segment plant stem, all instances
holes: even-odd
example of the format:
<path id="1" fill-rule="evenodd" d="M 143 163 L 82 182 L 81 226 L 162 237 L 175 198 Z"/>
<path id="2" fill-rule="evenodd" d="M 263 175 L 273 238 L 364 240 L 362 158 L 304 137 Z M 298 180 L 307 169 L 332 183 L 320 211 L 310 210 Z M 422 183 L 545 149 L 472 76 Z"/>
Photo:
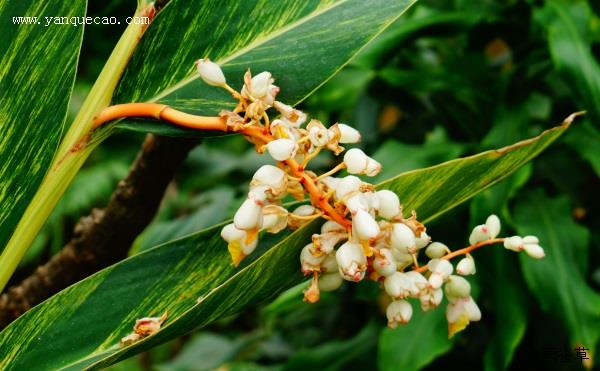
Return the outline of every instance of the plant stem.
<path id="1" fill-rule="evenodd" d="M 444 256 L 439 259 L 449 260 L 457 256 L 464 255 L 469 253 L 474 250 L 484 246 L 504 242 L 504 238 L 494 238 L 496 239 L 491 239 L 474 244 L 458 250 L 456 250 Z M 414 271 L 421 272 L 421 273 L 427 270 L 427 265 L 415 268 Z"/>

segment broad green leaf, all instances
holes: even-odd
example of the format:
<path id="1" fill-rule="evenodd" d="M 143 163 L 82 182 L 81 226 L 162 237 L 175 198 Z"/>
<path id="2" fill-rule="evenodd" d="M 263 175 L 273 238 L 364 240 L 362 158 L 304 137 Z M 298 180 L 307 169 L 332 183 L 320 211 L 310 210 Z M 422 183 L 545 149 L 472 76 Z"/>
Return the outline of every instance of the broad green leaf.
<path id="1" fill-rule="evenodd" d="M 543 310 L 557 315 L 556 320 L 563 322 L 570 334 L 570 342 L 573 347 L 582 345 L 593 353 L 600 339 L 600 294 L 592 289 L 586 282 L 585 271 L 587 260 L 590 234 L 586 228 L 575 223 L 571 216 L 571 208 L 566 197 L 550 198 L 541 193 L 535 193 L 520 202 L 515 209 L 514 218 L 517 231 L 520 235 L 534 235 L 538 237 L 541 245 L 545 249 L 546 257 L 538 261 L 533 260 L 524 254 L 520 255 L 521 265 L 528 286 L 539 302 Z"/>
<path id="2" fill-rule="evenodd" d="M 283 371 L 292 371 L 296 370 L 300 371 L 308 369 L 329 370 L 339 370 L 349 366 L 352 361 L 368 353 L 374 346 L 379 330 L 379 326 L 374 323 L 369 323 L 363 327 L 359 333 L 350 339 L 333 341 L 327 342 L 313 348 L 298 351 L 291 357 L 281 369 Z"/>
<path id="3" fill-rule="evenodd" d="M 457 12 L 453 13 L 450 12 L 429 14 L 421 17 L 402 18 L 398 20 L 362 51 L 352 63 L 354 65 L 369 69 L 373 69 L 386 63 L 390 55 L 393 55 L 394 50 L 410 39 L 414 39 L 430 35 L 449 35 L 463 31 L 469 28 L 478 22 L 481 16 L 480 14 L 474 13 Z"/>
<path id="4" fill-rule="evenodd" d="M 164 103 L 189 113 L 205 115 L 217 115 L 222 109 L 232 109 L 236 104 L 225 90 L 205 85 L 194 72 L 194 61 L 207 56 L 221 65 L 230 85 L 241 89 L 243 74 L 249 67 L 254 74 L 266 70 L 272 72 L 281 91 L 277 99 L 292 104 L 297 103 L 321 85 L 344 65 L 368 42 L 404 12 L 415 0 L 388 1 L 384 0 L 364 1 L 360 0 L 262 1 L 258 0 L 238 2 L 236 6 L 225 6 L 219 1 L 196 1 L 172 0 L 156 18 L 141 43 L 125 73 L 114 98 L 114 102 L 148 101 Z M 205 133 L 186 130 L 166 124 L 127 121 L 118 125 L 125 128 L 155 132 L 165 135 L 205 135 Z"/>
<path id="5" fill-rule="evenodd" d="M 52 96 L 53 84 L 45 86 L 46 76 L 52 76 L 58 86 L 62 86 L 60 78 L 69 76 L 68 72 L 74 72 L 74 65 L 58 63 L 63 55 L 78 55 L 73 49 L 62 50 L 62 46 L 79 45 L 81 34 L 67 33 L 65 38 L 47 30 L 36 33 L 35 38 L 15 36 L 13 31 L 7 31 L 8 35 L 17 39 L 14 48 L 33 51 L 33 59 L 8 59 L 4 65 L 14 68 L 16 62 L 19 69 L 29 72 L 33 78 L 39 80 L 39 85 L 27 87 L 26 81 L 8 81 L 6 91 L 11 91 L 11 98 L 20 100 L 14 107 L 29 106 L 32 99 L 38 98 L 40 111 L 26 108 L 14 113 L 13 120 L 17 120 L 6 131 L 14 134 L 15 127 L 23 122 L 38 129 L 34 136 L 23 131 L 15 138 L 13 134 L 6 136 L 12 146 L 20 147 L 20 143 L 31 143 L 28 148 L 20 150 L 19 161 L 9 170 L 19 178 L 21 158 L 27 158 L 32 161 L 30 155 L 44 148 L 53 158 L 51 163 L 26 163 L 31 172 L 19 180 L 17 189 L 1 189 L 0 194 L 6 195 L 7 190 L 18 198 L 24 188 L 29 193 L 21 198 L 20 210 L 15 210 L 18 219 L 12 220 L 6 229 L 2 224 L 2 231 L 9 234 L 1 241 L 4 248 L 0 256 L 0 292 L 4 287 L 69 184 L 92 151 L 106 136 L 106 131 L 90 137 L 94 117 L 99 111 L 108 105 L 117 82 L 143 32 L 144 25 L 133 22 L 127 26 L 75 118 L 61 138 L 57 133 L 62 126 L 45 125 L 46 119 L 61 111 L 62 107 L 52 107 L 53 100 L 44 100 L 40 97 Z M 29 9 L 39 15 L 57 17 L 67 14 L 82 16 L 84 12 L 85 3 L 78 1 L 70 4 L 37 7 L 33 6 Z M 36 135 L 61 140 L 56 150 L 56 142 L 47 147 L 42 146 L 42 142 L 35 139 Z M 8 20 L 13 9 L 25 11 L 29 2 L 22 8 L 14 6 L 14 2 L 4 2 Z M 73 29 L 81 30 L 84 26 L 76 27 L 64 24 L 55 26 L 62 30 Z M 72 90 L 70 86 L 61 92 L 67 94 Z M 5 160 L 3 164 L 9 164 L 16 160 Z M 1 183 L 10 185 L 14 180 Z M 11 56 L 10 51 L 2 56 Z M 19 153 L 13 149 L 10 154 Z M 13 91 L 21 87 L 23 91 Z M 4 73 L 2 91 L 4 91 Z M 43 181 L 39 181 L 44 173 Z M 140 1 L 140 6 L 146 5 Z"/>
<path id="6" fill-rule="evenodd" d="M 384 328 L 379 340 L 378 358 L 377 358 L 379 369 L 383 371 L 404 370 L 420 370 L 441 355 L 449 351 L 453 345 L 453 340 L 448 339 L 447 324 L 444 308 L 440 307 L 430 312 L 424 312 L 412 302 L 414 315 L 407 325 L 394 329 Z"/>
<path id="7" fill-rule="evenodd" d="M 2 38 L 0 49 L 0 91 L 2 96 L 0 106 L 0 208 L 0 252 L 4 249 L 16 226 L 41 182 L 57 149 L 62 133 L 70 96 L 73 86 L 83 31 L 83 27 L 56 25 L 45 26 L 45 17 L 64 16 L 84 16 L 86 7 L 86 0 L 42 2 L 31 0 L 5 1 L 0 3 L 0 31 Z M 25 21 L 23 17 L 38 17 L 40 24 L 17 24 Z"/>
<path id="8" fill-rule="evenodd" d="M 596 128 L 587 120 L 576 127 L 565 136 L 565 141 L 571 148 L 579 153 L 581 157 L 588 161 L 598 176 L 600 176 L 600 130 Z"/>
<path id="9" fill-rule="evenodd" d="M 298 269 L 299 252 L 319 225 L 314 222 L 273 244 L 262 238 L 260 249 L 272 245 L 266 252 L 237 270 L 232 268 L 227 250 L 219 235 L 221 226 L 217 226 L 149 250 L 112 266 L 68 288 L 20 317 L 0 334 L 0 368 L 11 369 L 74 369 L 103 367 L 179 336 L 266 299 L 304 280 Z M 567 129 L 570 121 L 533 138 L 502 149 L 448 162 L 429 168 L 408 172 L 383 183 L 379 187 L 392 189 L 398 192 L 407 211 L 417 210 L 421 220 L 428 221 L 508 175 L 536 155 Z M 136 318 L 160 314 L 168 310 L 169 316 L 161 331 L 154 335 L 127 347 L 119 347 L 119 340 L 130 332 Z"/>

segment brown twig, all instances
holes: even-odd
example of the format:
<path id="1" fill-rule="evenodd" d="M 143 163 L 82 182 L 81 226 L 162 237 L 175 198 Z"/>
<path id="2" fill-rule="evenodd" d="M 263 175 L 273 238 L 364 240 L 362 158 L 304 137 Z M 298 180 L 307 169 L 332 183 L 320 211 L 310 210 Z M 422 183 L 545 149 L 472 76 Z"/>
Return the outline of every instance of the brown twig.
<path id="1" fill-rule="evenodd" d="M 191 149 L 198 143 L 194 140 L 160 137 L 148 134 L 126 178 L 120 181 L 105 209 L 94 209 L 89 216 L 81 218 L 74 230 L 74 235 L 61 252 L 54 256 L 45 264 L 37 268 L 33 274 L 17 285 L 6 290 L 0 297 L 0 330 L 6 326 L 20 315 L 35 305 L 70 285 L 126 257 L 129 247 L 138 234 L 147 226 L 154 216 L 167 186 L 174 175 L 176 169 L 184 160 Z"/>

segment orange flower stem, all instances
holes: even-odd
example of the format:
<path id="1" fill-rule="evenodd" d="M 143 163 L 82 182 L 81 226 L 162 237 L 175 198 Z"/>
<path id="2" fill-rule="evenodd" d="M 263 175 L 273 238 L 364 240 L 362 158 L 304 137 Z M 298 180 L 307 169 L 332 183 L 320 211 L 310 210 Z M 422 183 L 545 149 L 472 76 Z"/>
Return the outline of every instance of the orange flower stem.
<path id="1" fill-rule="evenodd" d="M 227 131 L 227 127 L 225 121 L 220 117 L 212 117 L 191 115 L 174 109 L 166 105 L 154 103 L 130 103 L 111 106 L 104 109 L 94 120 L 93 130 L 106 123 L 120 118 L 131 117 L 149 117 L 169 122 L 178 126 L 200 130 L 210 130 Z"/>
<path id="2" fill-rule="evenodd" d="M 441 259 L 448 260 L 461 255 L 465 255 L 469 253 L 474 250 L 484 246 L 504 242 L 505 238 L 497 238 L 493 239 L 487 240 L 478 243 L 452 252 L 442 257 Z M 427 270 L 427 265 L 421 267 L 417 267 L 413 270 L 421 273 Z"/>
<path id="3" fill-rule="evenodd" d="M 214 130 L 227 132 L 228 128 L 224 119 L 220 117 L 212 117 L 191 115 L 174 109 L 164 104 L 152 103 L 130 103 L 111 106 L 104 109 L 94 120 L 93 130 L 110 121 L 128 117 L 149 117 L 165 121 L 178 126 L 199 130 Z M 309 194 L 312 202 L 320 208 L 325 216 L 330 218 L 347 229 L 351 227 L 351 222 L 333 208 L 329 203 L 326 196 L 320 191 L 315 182 L 294 159 L 284 161 L 290 169 L 293 176 L 297 177 L 304 188 Z M 266 143 L 276 139 L 271 135 L 267 129 L 254 126 L 250 126 L 236 130 L 232 130 Z"/>

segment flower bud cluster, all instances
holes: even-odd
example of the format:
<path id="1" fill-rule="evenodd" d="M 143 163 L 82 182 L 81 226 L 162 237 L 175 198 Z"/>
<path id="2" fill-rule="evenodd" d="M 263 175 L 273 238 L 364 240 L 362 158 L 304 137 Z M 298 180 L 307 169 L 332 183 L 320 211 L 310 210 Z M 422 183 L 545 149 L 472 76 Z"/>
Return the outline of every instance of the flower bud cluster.
<path id="1" fill-rule="evenodd" d="M 260 232 L 277 233 L 287 227 L 297 228 L 319 217 L 327 219 L 300 252 L 300 270 L 313 279 L 303 294 L 307 302 L 319 301 L 321 291 L 334 291 L 346 281 L 357 282 L 367 279 L 379 282 L 390 300 L 386 310 L 388 325 L 393 328 L 410 321 L 413 313 L 412 298 L 424 312 L 438 307 L 446 296 L 447 303 L 446 312 L 450 337 L 481 317 L 481 313 L 472 297 L 470 283 L 463 277 L 476 273 L 475 261 L 470 251 L 494 243 L 503 243 L 506 248 L 516 251 L 524 250 L 531 256 L 539 258 L 545 254 L 534 236 L 497 238 L 500 231 L 500 220 L 492 214 L 485 223 L 474 228 L 469 237 L 469 247 L 452 252 L 444 243 L 433 241 L 414 211 L 406 218 L 398 195 L 389 190 L 376 190 L 374 186 L 362 180 L 358 175 L 373 176 L 381 172 L 381 164 L 357 148 L 346 149 L 340 145 L 360 142 L 361 134 L 348 125 L 337 123 L 329 127 L 314 118 L 308 122 L 305 113 L 276 100 L 279 89 L 269 71 L 253 76 L 247 71 L 242 89 L 238 92 L 229 87 L 212 62 L 201 60 L 197 64 L 201 78 L 209 84 L 225 87 L 239 102 L 234 111 L 225 111 L 221 114 L 231 131 L 242 132 L 260 153 L 267 152 L 276 162 L 276 166 L 264 165 L 253 175 L 247 197 L 235 214 L 233 222 L 223 228 L 221 235 L 227 243 L 235 266 L 255 250 Z M 309 163 L 321 150 L 329 150 L 341 159 L 339 164 L 330 171 L 318 175 L 305 169 Z M 310 204 L 302 205 L 289 212 L 282 205 L 282 199 L 288 194 L 299 200 L 309 200 Z M 272 122 L 267 114 L 268 108 L 274 108 L 280 116 Z M 346 169 L 347 176 L 334 176 L 337 172 Z M 454 266 L 449 260 L 459 256 L 460 260 Z"/>

